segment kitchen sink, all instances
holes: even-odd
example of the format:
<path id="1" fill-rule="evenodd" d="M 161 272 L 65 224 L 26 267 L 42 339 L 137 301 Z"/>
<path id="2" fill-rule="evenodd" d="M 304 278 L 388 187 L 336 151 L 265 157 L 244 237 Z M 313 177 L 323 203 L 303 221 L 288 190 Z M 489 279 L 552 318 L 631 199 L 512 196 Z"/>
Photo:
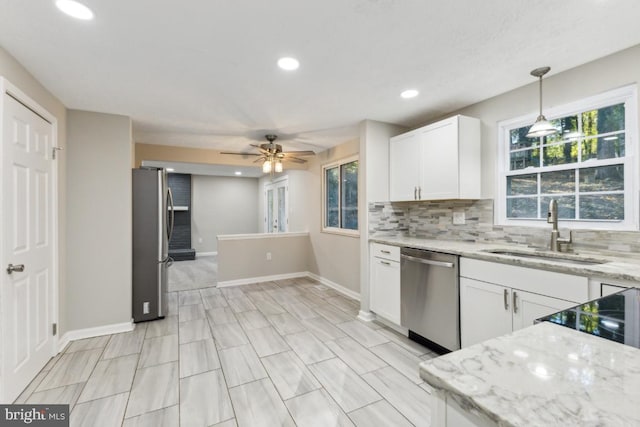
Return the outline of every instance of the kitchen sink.
<path id="1" fill-rule="evenodd" d="M 590 258 L 579 257 L 575 255 L 571 255 L 558 253 L 521 251 L 504 249 L 491 249 L 485 250 L 483 252 L 520 258 L 538 259 L 538 260 L 558 262 L 582 265 L 596 265 L 606 263 L 606 261 Z"/>

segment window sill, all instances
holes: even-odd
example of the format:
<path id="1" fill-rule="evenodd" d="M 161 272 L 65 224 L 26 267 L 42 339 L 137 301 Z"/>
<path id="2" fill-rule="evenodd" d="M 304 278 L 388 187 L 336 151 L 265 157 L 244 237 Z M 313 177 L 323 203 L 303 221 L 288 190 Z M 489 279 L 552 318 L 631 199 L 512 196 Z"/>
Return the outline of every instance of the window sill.
<path id="1" fill-rule="evenodd" d="M 558 224 L 558 228 L 565 229 L 588 230 L 617 231 L 638 231 L 639 229 L 638 225 L 628 221 L 575 221 L 559 220 Z M 544 229 L 551 228 L 551 224 L 547 223 L 546 219 L 532 220 L 516 220 L 518 219 L 509 220 L 505 219 L 495 220 L 495 226 L 530 227 Z"/>
<path id="2" fill-rule="evenodd" d="M 336 228 L 322 228 L 321 231 L 322 233 L 338 235 L 349 237 L 359 238 L 360 234 L 359 230 L 352 230 Z"/>

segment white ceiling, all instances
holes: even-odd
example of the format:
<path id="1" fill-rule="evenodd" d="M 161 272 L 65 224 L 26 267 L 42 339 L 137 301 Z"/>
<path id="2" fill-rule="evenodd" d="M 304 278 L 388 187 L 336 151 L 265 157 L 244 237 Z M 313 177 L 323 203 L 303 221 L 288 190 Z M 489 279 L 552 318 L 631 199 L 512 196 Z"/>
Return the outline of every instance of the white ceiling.
<path id="1" fill-rule="evenodd" d="M 312 149 L 318 151 L 357 136 L 357 122 L 369 118 L 413 127 L 459 108 L 535 81 L 528 71 L 547 64 L 553 74 L 640 43 L 640 0 L 328 0 L 316 1 L 282 0 L 261 1 L 251 0 L 83 0 L 97 15 L 92 22 L 77 21 L 58 12 L 52 0 L 0 0 L 0 43 L 69 108 L 127 115 L 133 119 L 135 142 L 214 148 L 224 150 L 245 150 L 265 133 L 279 133 L 284 149 Z M 297 72 L 285 72 L 276 67 L 278 57 L 296 56 L 302 64 Z M 404 101 L 398 94 L 408 87 L 421 91 L 420 97 Z M 537 100 L 525 99 L 534 112 Z"/>

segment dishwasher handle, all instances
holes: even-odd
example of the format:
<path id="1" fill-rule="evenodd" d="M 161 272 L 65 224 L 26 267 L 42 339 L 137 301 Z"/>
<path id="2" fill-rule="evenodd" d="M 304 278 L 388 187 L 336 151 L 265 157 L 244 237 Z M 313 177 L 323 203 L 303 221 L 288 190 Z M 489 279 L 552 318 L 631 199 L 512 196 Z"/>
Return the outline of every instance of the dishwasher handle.
<path id="1" fill-rule="evenodd" d="M 415 257 L 403 254 L 402 253 L 401 258 L 403 259 L 424 264 L 442 267 L 449 268 L 454 268 L 454 263 L 448 262 L 438 261 Z"/>

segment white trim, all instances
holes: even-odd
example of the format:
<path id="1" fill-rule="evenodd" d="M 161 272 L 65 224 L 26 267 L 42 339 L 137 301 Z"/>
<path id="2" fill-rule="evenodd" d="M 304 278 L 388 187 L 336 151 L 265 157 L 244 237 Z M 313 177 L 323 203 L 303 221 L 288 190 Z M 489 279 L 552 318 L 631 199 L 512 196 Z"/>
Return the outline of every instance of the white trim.
<path id="1" fill-rule="evenodd" d="M 509 171 L 509 153 L 507 146 L 510 130 L 533 122 L 537 114 L 531 114 L 498 122 L 497 127 L 498 136 L 496 174 L 496 196 L 494 202 L 494 225 L 509 226 L 548 227 L 545 219 L 507 219 L 506 214 L 506 175 L 534 174 L 557 170 L 572 170 L 590 167 L 603 166 L 614 163 L 625 165 L 625 188 L 624 194 L 626 202 L 624 209 L 625 217 L 624 221 L 570 220 L 559 220 L 559 227 L 577 229 L 638 230 L 640 225 L 640 211 L 638 207 L 640 183 L 638 175 L 639 165 L 637 112 L 638 114 L 638 96 L 636 84 L 631 84 L 573 102 L 546 109 L 545 114 L 550 120 L 575 114 L 588 110 L 600 108 L 621 102 L 625 102 L 625 155 L 624 160 L 606 159 L 591 163 L 585 162 L 557 166 L 537 167 L 530 170 Z"/>
<path id="2" fill-rule="evenodd" d="M 357 317 L 359 319 L 366 322 L 370 322 L 376 320 L 376 316 L 373 312 L 360 310 Z"/>
<path id="3" fill-rule="evenodd" d="M 286 232 L 282 233 L 262 233 L 242 234 L 222 235 L 218 235 L 217 238 L 219 240 L 244 240 L 263 239 L 276 238 L 299 237 L 304 237 L 309 236 L 309 232 Z"/>
<path id="4" fill-rule="evenodd" d="M 74 330 L 66 332 L 61 338 L 58 347 L 58 352 L 63 351 L 66 346 L 72 341 L 89 338 L 133 331 L 136 325 L 132 321 L 121 323 Z"/>
<path id="5" fill-rule="evenodd" d="M 208 257 L 217 256 L 219 252 L 215 251 L 213 252 L 196 252 L 196 258 L 203 257 Z"/>
<path id="6" fill-rule="evenodd" d="M 222 281 L 217 283 L 216 287 L 220 288 L 224 287 L 253 284 L 264 282 L 297 278 L 304 277 L 308 277 L 308 272 L 298 272 L 294 273 L 288 273 L 275 275 L 263 276 L 247 278 Z"/>
<path id="7" fill-rule="evenodd" d="M 312 278 L 325 285 L 355 300 L 360 301 L 360 294 L 343 286 L 323 277 L 311 272 L 307 272 L 308 277 Z"/>
<path id="8" fill-rule="evenodd" d="M 359 238 L 360 234 L 359 230 L 354 230 L 344 229 L 333 227 L 326 227 L 321 230 L 322 233 L 338 235 L 349 237 Z"/>

